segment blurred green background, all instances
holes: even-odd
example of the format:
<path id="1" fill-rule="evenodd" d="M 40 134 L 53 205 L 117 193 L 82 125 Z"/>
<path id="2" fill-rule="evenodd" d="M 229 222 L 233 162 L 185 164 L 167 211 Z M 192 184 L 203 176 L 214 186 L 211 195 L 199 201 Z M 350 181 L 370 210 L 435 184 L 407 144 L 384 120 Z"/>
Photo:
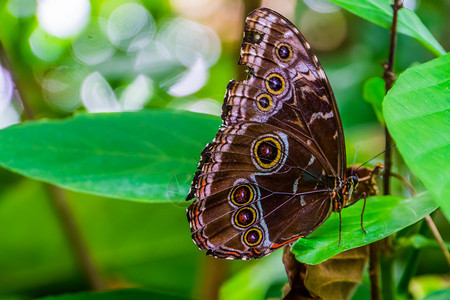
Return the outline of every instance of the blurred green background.
<path id="1" fill-rule="evenodd" d="M 352 162 L 357 144 L 362 141 L 356 160 L 363 162 L 385 150 L 383 131 L 370 105 L 363 100 L 363 86 L 368 79 L 382 74 L 381 62 L 387 60 L 390 32 L 355 16 L 326 1 L 229 1 L 225 0 L 165 1 L 63 1 L 3 0 L 0 5 L 0 36 L 3 91 L 13 91 L 7 86 L 13 82 L 17 91 L 2 94 L 0 100 L 0 129 L 24 120 L 47 118 L 56 119 L 65 118 L 79 112 L 112 112 L 159 108 L 171 108 L 219 115 L 226 86 L 229 80 L 246 78 L 245 68 L 237 66 L 244 18 L 248 12 L 259 5 L 273 8 L 293 21 L 309 41 L 321 61 L 336 95 L 346 135 L 349 163 Z M 188 298 L 214 299 L 222 283 L 229 278 L 263 295 L 280 296 L 280 288 L 286 281 L 279 253 L 257 262 L 222 261 L 207 257 L 193 244 L 185 214 L 187 204 L 182 201 L 185 195 L 177 191 L 175 181 L 190 181 L 192 174 L 180 174 L 168 183 L 167 198 L 176 199 L 169 204 L 148 204 L 104 198 L 72 192 L 63 192 L 95 265 L 110 288 L 143 287 L 160 293 Z M 84 291 L 89 289 L 51 200 L 52 187 L 0 169 L 0 298 L 18 299 Z M 449 0 L 423 1 L 406 1 L 445 49 L 450 47 Z M 399 35 L 395 70 L 399 72 L 412 65 L 430 60 L 434 57 L 417 42 L 409 37 Z M 433 264 L 433 252 L 429 250 L 427 263 L 419 266 L 418 275 L 444 272 L 438 258 Z M 265 263 L 266 279 L 254 282 L 249 273 L 240 273 L 243 269 Z M 363 300 L 369 287 L 366 283 L 355 296 Z"/>

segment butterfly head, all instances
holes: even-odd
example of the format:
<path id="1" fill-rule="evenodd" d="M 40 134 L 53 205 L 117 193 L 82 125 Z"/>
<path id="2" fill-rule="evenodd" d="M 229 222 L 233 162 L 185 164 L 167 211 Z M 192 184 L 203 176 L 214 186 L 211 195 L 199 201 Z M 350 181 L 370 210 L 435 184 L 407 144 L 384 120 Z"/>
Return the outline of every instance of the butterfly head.
<path id="1" fill-rule="evenodd" d="M 343 206 L 345 207 L 350 205 L 356 202 L 362 198 L 376 195 L 378 191 L 375 179 L 379 176 L 381 171 L 383 167 L 382 164 L 377 164 L 375 168 L 371 168 L 357 167 L 355 166 L 347 168 L 346 173 L 346 178 L 345 183 L 343 189 L 343 195 L 344 199 Z"/>

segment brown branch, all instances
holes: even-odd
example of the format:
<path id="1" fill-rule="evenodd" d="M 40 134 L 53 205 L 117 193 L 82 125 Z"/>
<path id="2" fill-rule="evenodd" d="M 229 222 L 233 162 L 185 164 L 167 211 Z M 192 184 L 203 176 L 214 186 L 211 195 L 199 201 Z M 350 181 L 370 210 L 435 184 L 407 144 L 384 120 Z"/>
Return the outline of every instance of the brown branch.
<path id="1" fill-rule="evenodd" d="M 430 215 L 426 215 L 425 220 L 429 228 L 437 242 L 446 260 L 448 265 L 450 266 L 450 254 L 440 233 L 438 229 Z M 415 197 L 416 193 L 414 188 L 408 180 L 399 174 L 398 174 L 392 171 L 391 176 L 396 178 L 402 182 L 409 190 L 412 196 Z"/>
<path id="2" fill-rule="evenodd" d="M 384 69 L 383 78 L 385 82 L 385 89 L 386 93 L 390 90 L 395 80 L 394 69 L 394 63 L 396 44 L 397 28 L 398 12 L 403 6 L 403 0 L 395 0 L 393 5 L 391 5 L 393 12 L 392 24 L 390 34 L 390 45 L 388 62 L 383 64 Z M 379 277 L 379 267 L 378 248 L 379 244 L 371 246 L 371 256 L 369 272 L 371 281 L 371 300 L 380 300 Z M 385 126 L 385 168 L 383 180 L 383 191 L 384 195 L 390 195 L 390 181 L 392 165 L 392 155 L 391 151 L 392 147 L 392 139 L 388 130 Z M 391 290 L 389 286 L 385 286 L 384 298 L 389 299 L 393 297 L 391 294 Z M 389 275 L 385 272 L 391 272 L 390 268 L 382 274 Z M 385 279 L 382 283 L 390 284 Z M 382 261 L 390 261 L 388 259 Z M 390 278 L 383 278 L 389 280 Z M 389 276 L 382 276 L 385 277 L 391 277 Z M 386 239 L 384 242 L 387 243 Z"/>
<path id="3" fill-rule="evenodd" d="M 283 288 L 283 300 L 300 300 L 315 299 L 310 293 L 305 285 L 306 273 L 306 266 L 304 263 L 300 263 L 295 257 L 295 256 L 291 251 L 291 246 L 288 245 L 283 248 L 283 262 L 288 279 L 288 286 Z"/>
<path id="4" fill-rule="evenodd" d="M 379 257 L 378 244 L 376 241 L 375 243 L 371 243 L 369 247 L 369 274 L 371 289 L 370 291 L 372 300 L 379 299 L 380 299 L 379 277 Z"/>
<path id="5" fill-rule="evenodd" d="M 46 183 L 45 186 L 48 191 L 49 198 L 54 208 L 68 242 L 80 267 L 83 274 L 88 281 L 90 287 L 94 290 L 102 290 L 106 287 L 91 257 L 74 218 L 71 212 L 66 199 L 62 190 Z M 16 92 L 21 99 L 25 114 L 24 118 L 27 120 L 34 120 L 34 113 L 27 100 L 28 92 L 20 79 L 19 73 L 21 74 L 28 71 L 29 75 L 33 73 L 29 70 L 21 70 L 22 72 L 15 72 L 16 69 L 20 69 L 20 65 L 13 64 L 16 60 L 13 53 L 10 57 L 0 41 L 0 59 L 3 65 L 11 74 L 15 86 Z"/>
<path id="6" fill-rule="evenodd" d="M 389 53 L 388 62 L 384 64 L 384 71 L 383 78 L 385 82 L 385 89 L 386 93 L 390 90 L 395 80 L 394 69 L 395 50 L 396 46 L 397 28 L 398 10 L 403 7 L 403 0 L 396 0 L 392 6 L 393 12 L 393 16 L 390 37 L 390 46 Z M 385 129 L 385 175 L 383 179 L 384 195 L 390 195 L 390 175 L 392 167 L 392 160 L 391 162 L 392 155 L 391 151 L 392 147 L 392 140 L 389 132 L 386 126 Z"/>
<path id="7" fill-rule="evenodd" d="M 107 288 L 94 264 L 74 218 L 72 214 L 65 195 L 61 189 L 49 184 L 45 184 L 46 189 L 47 189 L 50 201 L 59 219 L 66 237 L 74 254 L 75 258 L 78 262 L 78 264 L 81 268 L 82 272 L 87 279 L 91 289 L 99 291 Z"/>
<path id="8" fill-rule="evenodd" d="M 450 254 L 440 233 L 438 229 L 435 224 L 430 215 L 426 215 L 425 219 L 433 235 L 438 243 L 440 248 L 442 252 L 443 253 L 448 265 L 450 266 Z"/>

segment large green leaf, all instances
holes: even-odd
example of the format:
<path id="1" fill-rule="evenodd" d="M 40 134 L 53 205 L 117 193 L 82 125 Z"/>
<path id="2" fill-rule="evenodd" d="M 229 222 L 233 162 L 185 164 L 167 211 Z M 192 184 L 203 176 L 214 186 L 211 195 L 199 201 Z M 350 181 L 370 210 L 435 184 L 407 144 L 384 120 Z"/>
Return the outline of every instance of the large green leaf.
<path id="1" fill-rule="evenodd" d="M 29 177 L 51 183 L 67 189 L 111 197 L 142 201 L 168 201 L 173 195 L 178 202 L 177 191 L 186 195 L 189 185 L 189 180 L 194 172 L 201 150 L 217 130 L 220 122 L 217 117 L 186 112 L 166 110 L 154 110 L 129 113 L 105 114 L 84 114 L 62 121 L 41 120 L 30 122 L 0 130 L 0 166 Z"/>
<path id="2" fill-rule="evenodd" d="M 428 194 L 425 193 L 413 198 L 407 199 L 395 196 L 381 196 L 368 198 L 364 216 L 364 227 L 367 233 L 362 232 L 360 225 L 362 206 L 362 201 L 342 211 L 342 241 L 339 247 L 338 242 L 339 215 L 336 213 L 332 213 L 328 220 L 309 236 L 299 239 L 292 248 L 292 251 L 300 262 L 311 264 L 317 264 L 332 257 L 333 256 L 346 250 L 366 245 L 386 237 L 420 220 L 433 211 L 438 207 Z"/>
<path id="3" fill-rule="evenodd" d="M 418 66 L 410 68 L 400 75 L 396 83 L 386 96 L 383 105 L 385 119 L 389 130 L 398 148 L 406 163 L 414 173 L 422 182 L 440 205 L 446 215 L 450 219 L 450 130 L 450 53 L 444 56 Z"/>
<path id="4" fill-rule="evenodd" d="M 392 1 L 386 0 L 362 0 L 358 1 L 348 0 L 330 0 L 345 9 L 367 20 L 385 28 L 391 29 L 393 11 L 391 5 Z M 398 32 L 405 34 L 414 38 L 418 41 L 428 50 L 436 56 L 440 56 L 446 53 L 442 46 L 440 45 L 414 12 L 412 10 L 405 8 L 399 9 L 398 26 Z"/>

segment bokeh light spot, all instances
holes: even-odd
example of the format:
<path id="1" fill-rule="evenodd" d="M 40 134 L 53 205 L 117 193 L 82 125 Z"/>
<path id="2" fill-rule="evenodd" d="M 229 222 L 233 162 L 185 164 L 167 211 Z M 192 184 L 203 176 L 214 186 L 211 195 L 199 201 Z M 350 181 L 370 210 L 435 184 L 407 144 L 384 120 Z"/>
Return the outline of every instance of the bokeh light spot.
<path id="1" fill-rule="evenodd" d="M 59 111 L 66 112 L 73 112 L 81 105 L 80 92 L 81 84 L 84 78 L 89 72 L 82 67 L 77 65 L 75 66 L 61 66 L 53 69 L 45 75 L 41 82 L 44 98 L 50 107 L 54 108 Z"/>
<path id="2" fill-rule="evenodd" d="M 40 0 L 38 3 L 37 14 L 37 18 L 40 26 L 47 32 L 59 38 L 68 38 L 77 34 L 86 26 L 89 20 L 91 7 L 89 0 Z"/>
<path id="3" fill-rule="evenodd" d="M 92 113 L 107 112 L 117 112 L 121 111 L 120 106 L 112 89 L 107 81 L 103 77 L 99 72 L 94 72 L 85 78 L 82 84 L 81 93 L 81 98 L 84 105 L 88 111 Z"/>
<path id="4" fill-rule="evenodd" d="M 203 99 L 196 101 L 186 106 L 186 110 L 199 113 L 204 113 L 219 116 L 221 115 L 221 107 L 220 103 L 214 100 L 210 99 Z"/>
<path id="5" fill-rule="evenodd" d="M 33 16 L 36 10 L 37 5 L 36 0 L 9 0 L 7 6 L 7 10 L 14 16 L 18 18 L 24 18 L 28 17 Z"/>
<path id="6" fill-rule="evenodd" d="M 184 73 L 180 80 L 170 87 L 168 91 L 169 94 L 175 96 L 179 97 L 189 95 L 194 93 L 198 91 L 202 87 L 203 87 L 206 82 L 208 73 L 208 69 L 204 61 L 201 57 L 198 57 L 196 61 L 192 67 L 190 67 L 188 71 Z"/>
<path id="7" fill-rule="evenodd" d="M 13 92 L 13 84 L 12 79 L 10 74 L 7 70 L 3 69 L 1 65 L 0 66 L 0 112 L 4 110 L 3 109 L 7 107 L 11 101 Z"/>
<path id="8" fill-rule="evenodd" d="M 211 28 L 186 19 L 178 18 L 163 25 L 158 34 L 158 40 L 164 44 L 175 58 L 185 66 L 191 66 L 195 63 L 197 63 L 197 57 L 200 55 L 209 67 L 213 65 L 217 62 L 221 52 L 221 45 L 219 37 L 217 35 Z"/>
<path id="9" fill-rule="evenodd" d="M 116 8 L 111 14 L 108 21 L 108 25 L 107 29 L 109 38 L 112 43 L 121 49 L 126 50 L 130 47 L 129 51 L 135 51 L 147 45 L 151 40 L 155 32 L 155 26 L 154 21 L 150 13 L 141 5 L 134 3 L 127 3 Z"/>
<path id="10" fill-rule="evenodd" d="M 123 111 L 134 111 L 142 109 L 146 103 L 150 100 L 153 92 L 153 83 L 151 79 L 141 73 L 132 83 L 128 85 L 122 93 L 120 97 L 119 102 L 121 104 Z"/>
<path id="11" fill-rule="evenodd" d="M 304 0 L 305 4 L 311 9 L 317 12 L 322 13 L 329 13 L 337 11 L 341 8 L 337 5 L 328 0 Z"/>
<path id="12" fill-rule="evenodd" d="M 344 41 L 347 35 L 347 21 L 344 15 L 340 10 L 330 13 L 321 13 L 311 10 L 307 10 L 302 16 L 300 20 L 300 24 L 299 28 L 302 28 L 302 32 L 314 50 L 330 51 L 339 47 Z"/>
<path id="13" fill-rule="evenodd" d="M 84 63 L 91 65 L 95 65 L 105 61 L 111 57 L 115 51 L 115 47 L 111 43 L 107 37 L 102 31 L 100 23 L 105 22 L 103 19 L 99 19 L 98 22 L 92 22 L 86 30 L 72 43 L 73 51 L 75 57 Z"/>
<path id="14" fill-rule="evenodd" d="M 40 59 L 44 61 L 51 62 L 57 60 L 63 54 L 64 50 L 61 40 L 47 33 L 41 28 L 37 27 L 30 36 L 29 41 L 30 46 L 33 53 Z"/>
<path id="15" fill-rule="evenodd" d="M 174 98 L 167 106 L 167 108 L 170 108 L 202 113 L 219 116 L 221 115 L 222 108 L 222 104 L 215 100 L 208 98 L 204 98 L 200 99 L 193 97 L 183 97 L 179 98 Z"/>

